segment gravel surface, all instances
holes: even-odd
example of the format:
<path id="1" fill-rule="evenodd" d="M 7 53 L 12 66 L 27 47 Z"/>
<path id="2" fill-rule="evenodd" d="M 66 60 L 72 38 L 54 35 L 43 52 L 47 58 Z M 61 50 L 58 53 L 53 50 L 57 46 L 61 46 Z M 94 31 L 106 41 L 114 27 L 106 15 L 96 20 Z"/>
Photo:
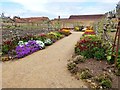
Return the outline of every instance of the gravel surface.
<path id="1" fill-rule="evenodd" d="M 71 32 L 73 33 L 69 36 L 62 39 L 58 41 L 52 45 L 43 50 L 39 51 L 19 60 L 4 62 L 3 61 L 2 72 L 2 84 L 3 88 L 87 88 L 84 82 L 80 80 L 77 80 L 73 77 L 71 75 L 67 69 L 67 65 L 68 61 L 67 60 L 71 58 L 74 52 L 74 47 L 76 43 L 79 39 L 82 34 L 81 32 Z"/>

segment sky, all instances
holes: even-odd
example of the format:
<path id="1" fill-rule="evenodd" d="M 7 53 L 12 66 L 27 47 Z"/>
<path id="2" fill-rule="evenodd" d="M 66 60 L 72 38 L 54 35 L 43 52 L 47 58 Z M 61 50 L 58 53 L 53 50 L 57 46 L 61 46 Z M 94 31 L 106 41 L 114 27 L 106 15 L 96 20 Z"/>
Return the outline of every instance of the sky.
<path id="1" fill-rule="evenodd" d="M 71 15 L 79 15 L 96 14 L 103 14 L 114 9 L 115 9 L 116 5 L 119 1 L 120 0 L 0 0 L 0 14 L 3 13 L 7 16 L 14 17 L 12 16 L 29 17 L 40 17 L 44 16 L 45 17 L 49 17 L 50 19 L 57 18 L 59 15 L 62 18 L 67 18 Z"/>

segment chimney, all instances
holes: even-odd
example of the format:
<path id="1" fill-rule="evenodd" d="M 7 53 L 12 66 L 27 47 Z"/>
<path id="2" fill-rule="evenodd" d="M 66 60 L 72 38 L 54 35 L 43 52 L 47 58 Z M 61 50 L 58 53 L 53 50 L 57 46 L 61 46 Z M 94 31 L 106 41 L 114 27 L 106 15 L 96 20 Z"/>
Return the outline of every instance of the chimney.
<path id="1" fill-rule="evenodd" d="M 60 20 L 60 16 L 58 16 L 59 21 Z"/>

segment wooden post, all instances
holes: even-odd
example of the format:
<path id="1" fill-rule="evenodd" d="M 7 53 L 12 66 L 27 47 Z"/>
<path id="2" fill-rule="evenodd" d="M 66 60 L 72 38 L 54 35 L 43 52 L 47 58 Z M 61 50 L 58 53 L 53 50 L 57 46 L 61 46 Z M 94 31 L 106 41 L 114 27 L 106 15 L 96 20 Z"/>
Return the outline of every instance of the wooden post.
<path id="1" fill-rule="evenodd" d="M 115 60 L 114 65 L 115 63 L 115 70 L 116 68 L 117 62 L 119 50 L 120 48 L 120 2 L 118 2 L 116 9 L 116 15 L 118 19 L 118 24 L 117 31 L 115 36 L 114 45 L 113 43 L 112 55 L 114 51 L 114 49 L 116 46 L 115 56 Z M 116 42 L 117 40 L 117 44 Z M 116 44 L 116 45 L 115 46 L 115 44 Z"/>
<path id="2" fill-rule="evenodd" d="M 116 52 L 115 61 L 115 67 L 117 64 L 118 52 L 119 52 L 120 46 L 120 18 L 118 19 L 119 23 L 118 21 L 118 26 L 117 31 L 118 29 L 118 35 L 117 33 L 118 39 L 116 48 Z"/>
<path id="3" fill-rule="evenodd" d="M 118 33 L 118 29 L 117 29 L 114 40 L 112 51 L 112 55 L 113 54 L 115 46 L 116 46 L 116 41 Z"/>

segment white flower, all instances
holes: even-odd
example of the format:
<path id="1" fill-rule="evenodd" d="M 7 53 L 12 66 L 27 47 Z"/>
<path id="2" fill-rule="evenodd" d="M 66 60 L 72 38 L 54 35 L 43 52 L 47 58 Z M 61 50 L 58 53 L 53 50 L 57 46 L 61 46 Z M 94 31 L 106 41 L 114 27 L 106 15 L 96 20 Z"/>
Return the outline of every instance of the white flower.
<path id="1" fill-rule="evenodd" d="M 42 41 L 38 40 L 36 40 L 36 43 L 43 48 L 45 47 L 45 45 Z"/>
<path id="2" fill-rule="evenodd" d="M 18 44 L 18 45 L 22 47 L 24 44 L 24 42 L 23 41 L 19 41 Z"/>
<path id="3" fill-rule="evenodd" d="M 29 44 L 27 43 L 29 42 L 24 42 L 25 45 Z"/>
<path id="4" fill-rule="evenodd" d="M 51 39 L 46 39 L 45 42 L 45 44 L 52 44 L 52 43 Z"/>

